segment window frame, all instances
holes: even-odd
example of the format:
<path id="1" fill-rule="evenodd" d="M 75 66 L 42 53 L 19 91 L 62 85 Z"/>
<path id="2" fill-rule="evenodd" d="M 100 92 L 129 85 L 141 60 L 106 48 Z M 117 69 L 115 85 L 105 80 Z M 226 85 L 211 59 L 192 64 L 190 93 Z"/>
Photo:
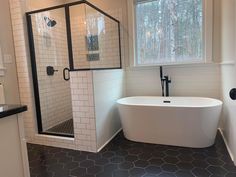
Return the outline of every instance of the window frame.
<path id="1" fill-rule="evenodd" d="M 186 65 L 193 64 L 204 64 L 213 63 L 212 55 L 213 45 L 213 0 L 202 0 L 203 2 L 203 59 L 201 60 L 193 60 L 186 62 L 176 62 L 168 63 L 148 64 L 149 65 L 141 64 L 137 64 L 137 45 L 136 20 L 136 7 L 135 0 L 127 0 L 128 5 L 128 21 L 129 51 L 129 67 L 149 67 L 170 65 L 183 65 L 188 64 Z M 143 1 L 147 1 L 149 0 L 145 0 Z"/>

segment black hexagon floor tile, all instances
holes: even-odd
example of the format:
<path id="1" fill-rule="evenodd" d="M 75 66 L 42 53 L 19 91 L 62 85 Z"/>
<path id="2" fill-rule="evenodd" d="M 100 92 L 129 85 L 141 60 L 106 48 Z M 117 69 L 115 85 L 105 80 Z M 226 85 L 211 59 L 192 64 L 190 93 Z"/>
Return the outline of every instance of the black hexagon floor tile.
<path id="1" fill-rule="evenodd" d="M 219 132 L 214 146 L 208 148 L 200 149 L 177 147 L 131 142 L 124 138 L 123 133 L 119 133 L 100 153 L 93 153 L 50 147 L 39 145 L 28 144 L 28 152 L 31 177 L 236 177 L 236 168 L 230 158 L 223 140 Z"/>
<path id="2" fill-rule="evenodd" d="M 147 165 L 148 167 L 149 162 L 148 164 L 148 161 L 142 160 L 138 160 L 134 162 L 134 163 L 136 167 L 145 168 Z"/>
<path id="3" fill-rule="evenodd" d="M 174 174 L 178 177 L 195 177 L 192 173 L 191 171 L 190 171 L 181 170 L 177 172 Z"/>
<path id="4" fill-rule="evenodd" d="M 124 170 L 128 170 L 134 167 L 134 166 L 132 162 L 123 162 L 125 163 L 121 163 L 119 166 L 119 168 Z"/>
<path id="5" fill-rule="evenodd" d="M 131 169 L 130 172 L 130 176 L 135 177 L 141 177 L 146 173 L 145 169 L 136 167 L 135 167 Z"/>
<path id="6" fill-rule="evenodd" d="M 148 174 L 156 175 L 161 173 L 162 171 L 163 170 L 159 167 L 157 166 L 153 166 L 151 165 L 147 167 L 145 168 L 147 169 L 145 169 Z"/>

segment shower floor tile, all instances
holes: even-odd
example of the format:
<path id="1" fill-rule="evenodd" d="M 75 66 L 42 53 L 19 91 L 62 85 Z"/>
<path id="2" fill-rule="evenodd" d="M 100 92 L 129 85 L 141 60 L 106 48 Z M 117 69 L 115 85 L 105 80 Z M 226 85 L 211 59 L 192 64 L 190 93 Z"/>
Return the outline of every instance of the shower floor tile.
<path id="1" fill-rule="evenodd" d="M 217 136 L 215 145 L 211 147 L 202 149 L 198 149 L 149 144 L 132 142 L 125 139 L 123 133 L 119 133 L 100 153 L 91 153 L 71 150 L 44 146 L 38 145 L 28 144 L 28 150 L 30 166 L 31 177 L 236 177 L 236 168 L 230 158 L 220 133 Z"/>
<path id="2" fill-rule="evenodd" d="M 57 125 L 47 130 L 46 132 L 50 133 L 61 134 L 70 135 L 74 135 L 73 120 L 74 119 L 69 119 L 71 120 L 68 120 Z"/>

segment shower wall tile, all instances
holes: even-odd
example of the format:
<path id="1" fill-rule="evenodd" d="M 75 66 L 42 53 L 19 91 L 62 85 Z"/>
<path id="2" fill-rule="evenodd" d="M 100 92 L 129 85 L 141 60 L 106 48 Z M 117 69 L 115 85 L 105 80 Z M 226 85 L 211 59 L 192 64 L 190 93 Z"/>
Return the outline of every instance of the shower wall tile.
<path id="1" fill-rule="evenodd" d="M 74 121 L 75 137 L 75 141 L 76 149 L 81 149 L 79 150 L 87 151 L 96 152 L 97 148 L 96 141 L 96 133 L 95 108 L 94 101 L 93 82 L 92 71 L 81 71 L 77 72 L 71 72 L 71 89 L 72 101 L 73 115 Z"/>

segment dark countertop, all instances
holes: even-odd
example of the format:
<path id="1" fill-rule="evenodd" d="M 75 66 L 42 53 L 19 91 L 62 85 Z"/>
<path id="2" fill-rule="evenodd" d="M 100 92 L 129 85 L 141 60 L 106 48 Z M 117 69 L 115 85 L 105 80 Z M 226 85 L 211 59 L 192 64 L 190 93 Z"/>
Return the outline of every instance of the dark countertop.
<path id="1" fill-rule="evenodd" d="M 23 105 L 0 105 L 0 119 L 3 118 L 16 114 L 21 113 L 27 111 L 27 106 Z"/>

